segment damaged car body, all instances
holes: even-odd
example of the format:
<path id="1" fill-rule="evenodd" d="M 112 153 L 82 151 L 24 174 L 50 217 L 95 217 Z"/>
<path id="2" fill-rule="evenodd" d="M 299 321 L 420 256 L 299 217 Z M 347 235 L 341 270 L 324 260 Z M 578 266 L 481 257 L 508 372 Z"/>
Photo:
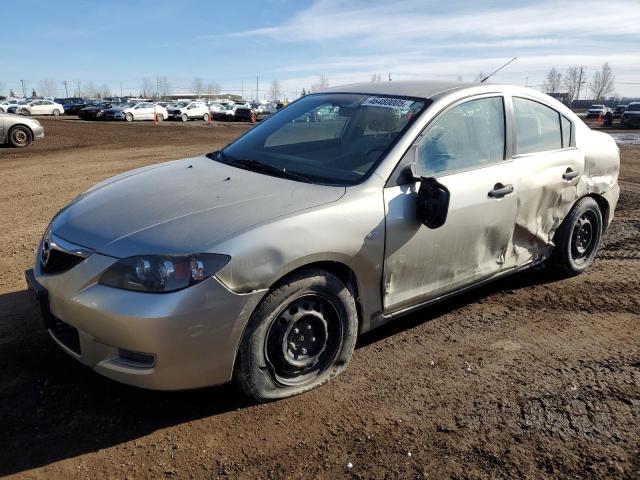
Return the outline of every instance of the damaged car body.
<path id="1" fill-rule="evenodd" d="M 563 275 L 576 275 L 590 266 L 618 201 L 619 150 L 610 136 L 592 131 L 565 106 L 543 93 L 520 87 L 439 82 L 388 82 L 337 87 L 304 97 L 276 113 L 221 150 L 205 156 L 149 166 L 102 182 L 79 196 L 53 218 L 39 246 L 34 267 L 26 278 L 37 294 L 46 325 L 55 341 L 72 356 L 111 379 L 146 388 L 169 390 L 195 388 L 235 381 L 246 394 L 260 401 L 288 397 L 321 385 L 345 369 L 358 335 L 412 311 L 490 281 L 544 262 Z M 336 113 L 329 119 L 316 114 L 329 108 Z"/>

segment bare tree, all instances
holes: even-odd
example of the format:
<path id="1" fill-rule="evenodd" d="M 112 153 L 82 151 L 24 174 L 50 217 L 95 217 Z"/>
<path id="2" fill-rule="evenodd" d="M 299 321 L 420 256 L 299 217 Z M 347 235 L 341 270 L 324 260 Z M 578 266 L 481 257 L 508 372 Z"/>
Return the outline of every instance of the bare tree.
<path id="1" fill-rule="evenodd" d="M 47 78 L 40 81 L 38 87 L 41 92 L 44 96 L 52 97 L 56 96 L 57 88 L 57 83 L 53 80 Z"/>
<path id="2" fill-rule="evenodd" d="M 206 93 L 210 95 L 215 95 L 219 94 L 221 90 L 220 86 L 217 82 L 213 81 L 215 82 L 209 82 L 206 87 Z"/>
<path id="3" fill-rule="evenodd" d="M 170 82 L 168 78 L 165 76 L 159 78 L 159 88 L 160 92 L 159 92 L 162 97 L 165 97 L 170 94 L 171 88 Z"/>
<path id="4" fill-rule="evenodd" d="M 371 79 L 371 83 L 375 83 L 382 82 L 382 77 L 380 73 L 376 73 L 372 75 Z"/>
<path id="5" fill-rule="evenodd" d="M 98 96 L 98 92 L 95 86 L 91 80 L 87 82 L 85 82 L 83 90 L 86 96 L 94 98 Z"/>
<path id="6" fill-rule="evenodd" d="M 594 73 L 592 80 L 589 85 L 589 89 L 593 95 L 595 100 L 600 101 L 604 100 L 606 97 L 611 95 L 615 90 L 615 77 L 609 64 L 607 62 L 602 65 L 601 70 Z"/>
<path id="7" fill-rule="evenodd" d="M 103 83 L 97 90 L 97 97 L 100 98 L 111 97 L 112 93 L 110 89 L 106 83 Z"/>
<path id="8" fill-rule="evenodd" d="M 564 88 L 568 94 L 568 98 L 571 103 L 576 100 L 580 89 L 580 85 L 582 81 L 582 75 L 584 67 L 580 66 L 575 66 L 567 69 L 566 73 L 563 77 L 563 83 Z"/>
<path id="9" fill-rule="evenodd" d="M 204 89 L 204 84 L 202 78 L 196 77 L 194 77 L 192 81 L 191 86 L 194 94 L 195 93 L 199 98 Z"/>
<path id="10" fill-rule="evenodd" d="M 473 81 L 479 83 L 488 75 L 485 72 L 481 71 L 474 77 Z"/>
<path id="11" fill-rule="evenodd" d="M 562 82 L 562 74 L 553 66 L 547 74 L 545 81 L 543 85 L 544 91 L 549 94 L 558 93 L 560 89 Z"/>
<path id="12" fill-rule="evenodd" d="M 142 97 L 147 98 L 154 96 L 154 84 L 153 80 L 149 77 L 144 77 L 142 81 L 141 93 Z"/>
<path id="13" fill-rule="evenodd" d="M 318 82 L 312 85 L 311 90 L 312 93 L 320 91 L 328 88 L 329 86 L 329 82 L 327 78 L 326 78 L 323 73 L 319 78 Z"/>
<path id="14" fill-rule="evenodd" d="M 281 94 L 281 89 L 280 82 L 277 80 L 272 80 L 270 86 L 269 91 L 270 99 L 277 101 L 279 98 Z"/>

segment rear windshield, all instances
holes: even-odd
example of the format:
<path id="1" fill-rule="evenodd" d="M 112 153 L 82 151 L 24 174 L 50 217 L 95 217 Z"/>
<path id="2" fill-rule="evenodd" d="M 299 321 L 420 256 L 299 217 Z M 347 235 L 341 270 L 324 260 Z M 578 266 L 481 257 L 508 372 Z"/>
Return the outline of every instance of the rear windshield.
<path id="1" fill-rule="evenodd" d="M 225 159 L 250 160 L 302 175 L 315 183 L 346 185 L 359 183 L 374 169 L 394 143 L 425 108 L 427 101 L 413 98 L 380 96 L 365 94 L 330 93 L 309 95 L 280 110 L 223 151 Z"/>

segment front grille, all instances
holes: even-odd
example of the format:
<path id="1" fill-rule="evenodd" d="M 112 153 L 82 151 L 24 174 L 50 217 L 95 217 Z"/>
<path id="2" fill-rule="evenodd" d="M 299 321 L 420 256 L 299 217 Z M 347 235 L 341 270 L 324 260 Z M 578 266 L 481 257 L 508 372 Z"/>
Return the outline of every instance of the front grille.
<path id="1" fill-rule="evenodd" d="M 49 249 L 48 262 L 45 263 L 41 261 L 41 265 L 43 273 L 48 274 L 61 273 L 72 268 L 84 260 L 82 256 L 75 255 L 55 249 Z"/>
<path id="2" fill-rule="evenodd" d="M 58 318 L 53 318 L 53 325 L 50 329 L 51 332 L 56 339 L 65 346 L 80 356 L 81 352 L 78 330 L 72 326 L 67 324 Z"/>

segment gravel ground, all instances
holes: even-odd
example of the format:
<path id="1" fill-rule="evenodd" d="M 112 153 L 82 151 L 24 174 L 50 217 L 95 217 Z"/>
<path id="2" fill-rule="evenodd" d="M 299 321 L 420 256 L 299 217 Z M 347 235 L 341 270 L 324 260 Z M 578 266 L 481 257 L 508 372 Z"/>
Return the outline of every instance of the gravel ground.
<path id="1" fill-rule="evenodd" d="M 404 318 L 362 337 L 348 371 L 329 385 L 299 397 L 265 405 L 251 405 L 228 386 L 189 392 L 161 393 L 127 387 L 101 377 L 64 355 L 40 328 L 22 276 L 32 262 L 34 249 L 50 217 L 80 191 L 108 176 L 145 164 L 206 153 L 228 142 L 247 128 L 246 124 L 163 123 L 156 129 L 148 123 L 86 123 L 68 117 L 42 120 L 48 136 L 24 151 L 0 148 L 0 224 L 0 433 L 0 474 L 18 478 L 518 478 L 640 478 L 640 146 L 622 147 L 622 198 L 597 260 L 588 273 L 569 280 L 556 281 L 543 270 L 526 272 Z"/>

